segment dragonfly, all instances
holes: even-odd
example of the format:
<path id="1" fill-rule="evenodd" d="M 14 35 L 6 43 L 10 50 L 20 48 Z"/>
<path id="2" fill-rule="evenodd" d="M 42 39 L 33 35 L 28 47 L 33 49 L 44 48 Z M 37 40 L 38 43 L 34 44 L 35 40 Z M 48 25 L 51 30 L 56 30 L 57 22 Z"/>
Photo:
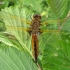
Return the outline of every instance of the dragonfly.
<path id="1" fill-rule="evenodd" d="M 51 20 L 47 22 L 41 22 L 41 19 L 42 18 L 41 15 L 38 14 L 34 14 L 31 20 L 31 22 L 24 19 L 25 19 L 17 16 L 15 16 L 11 14 L 6 12 L 4 13 L 6 14 L 6 17 L 4 16 L 5 20 L 4 21 L 6 21 L 6 17 L 7 17 L 7 20 L 10 21 L 10 20 L 8 20 L 8 16 L 10 16 L 11 20 L 13 20 L 16 19 L 16 22 L 18 25 L 17 27 L 15 23 L 14 26 L 11 24 L 11 22 L 8 25 L 6 25 L 7 28 L 11 30 L 22 30 L 28 32 L 28 34 L 30 35 L 32 40 L 31 40 L 31 43 L 32 43 L 32 52 L 35 62 L 37 62 L 38 59 L 38 54 L 39 54 L 39 41 L 38 40 L 39 35 L 41 35 L 43 32 L 52 32 L 53 33 L 53 32 L 60 32 L 60 30 L 57 29 L 57 30 L 56 29 L 55 30 L 54 29 L 52 30 L 51 28 L 50 30 L 44 29 L 43 30 L 41 29 L 43 25 L 47 28 L 49 25 L 48 26 L 46 26 L 47 25 L 47 23 L 49 24 L 49 22 L 51 22 L 54 23 L 55 21 L 58 21 L 58 20 L 53 20 L 52 21 Z M 25 24 L 27 24 L 27 28 L 25 28 L 26 27 L 26 25 L 21 24 L 21 25 L 18 23 L 20 21 L 20 22 L 24 22 Z M 15 21 L 12 22 L 13 24 Z M 10 24 L 12 25 L 10 26 Z M 5 22 L 8 23 L 8 22 Z M 51 25 L 51 24 L 50 25 Z"/>

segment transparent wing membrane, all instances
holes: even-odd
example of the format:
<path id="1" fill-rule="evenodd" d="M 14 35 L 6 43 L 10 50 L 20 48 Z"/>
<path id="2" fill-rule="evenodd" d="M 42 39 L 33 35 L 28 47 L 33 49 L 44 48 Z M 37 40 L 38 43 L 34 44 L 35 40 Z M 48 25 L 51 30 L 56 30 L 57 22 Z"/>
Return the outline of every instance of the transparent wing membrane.
<path id="1" fill-rule="evenodd" d="M 16 38 L 23 48 L 25 47 L 27 50 L 27 46 L 30 50 L 30 44 L 31 46 L 30 42 L 31 44 L 31 37 L 28 33 L 27 30 L 29 29 L 27 28 L 31 26 L 28 24 L 31 24 L 30 21 L 27 21 L 27 17 L 30 15 L 28 14 L 29 15 L 25 14 L 27 13 L 26 10 L 21 9 L 20 11 L 18 7 L 14 8 L 10 7 L 11 8 L 6 8 L 2 10 L 1 9 L 0 16 L 2 17 L 0 17 L 5 24 L 6 30 L 7 33 L 12 35 Z M 26 23 L 27 23 L 27 24 L 26 25 Z M 29 38 L 28 39 L 28 37 L 29 37 Z M 28 44 L 29 44 L 29 45 L 28 46 Z"/>
<path id="2" fill-rule="evenodd" d="M 51 20 L 47 20 L 47 22 L 45 21 L 41 23 L 42 25 L 47 24 L 57 24 L 58 22 L 58 19 L 54 20 L 55 19 Z M 61 22 L 64 20 L 62 19 L 59 20 Z"/>
<path id="3" fill-rule="evenodd" d="M 24 15 L 25 14 L 25 11 L 22 10 L 21 12 L 19 11 L 17 12 L 18 9 L 17 10 L 14 10 L 13 11 L 10 9 L 10 11 L 7 11 L 7 10 L 3 10 L 0 13 L 2 13 L 0 15 L 6 24 L 5 25 L 8 30 L 10 31 L 13 30 L 13 34 L 15 30 L 16 32 L 21 32 L 21 33 L 25 31 L 28 31 L 30 27 L 31 24 L 31 21 L 27 20 L 27 17 L 26 17 L 27 15 Z M 48 21 L 41 22 L 41 24 L 43 26 L 46 25 L 46 28 L 45 29 L 41 29 L 40 32 L 44 33 L 43 32 L 59 32 L 59 30 L 56 29 L 52 29 L 52 25 L 50 30 L 48 26 L 49 26 L 49 23 L 51 25 L 54 24 L 54 25 L 58 23 L 58 21 L 60 21 L 61 24 L 64 20 L 62 18 L 61 20 L 48 20 Z M 9 12 L 10 12 L 10 13 Z M 17 14 L 16 14 L 17 13 Z"/>
<path id="4" fill-rule="evenodd" d="M 20 30 L 27 31 L 31 29 L 27 28 L 22 27 L 24 28 L 20 27 L 12 26 L 7 26 L 6 24 L 6 28 L 9 28 L 10 30 L 14 29 L 12 30 Z"/>
<path id="5" fill-rule="evenodd" d="M 10 14 L 10 17 L 13 19 L 19 20 L 20 22 L 28 24 L 31 24 L 31 22 L 21 17 L 15 16 Z M 8 14 L 9 14 L 9 13 L 8 12 Z"/>
<path id="6" fill-rule="evenodd" d="M 11 30 L 18 30 L 25 31 L 29 31 L 31 29 L 27 28 L 22 27 L 24 28 L 13 26 L 7 26 L 5 27 Z M 50 29 L 52 30 L 45 29 L 41 29 L 40 31 L 41 33 L 46 32 L 60 32 L 60 30 L 56 30 Z"/>
<path id="7" fill-rule="evenodd" d="M 14 30 L 18 30 L 25 31 L 29 30 L 30 24 L 31 26 L 31 21 L 29 21 L 25 18 L 24 18 L 19 15 L 20 16 L 16 16 L 13 14 L 7 13 L 9 12 L 2 11 L 3 14 L 0 14 L 2 18 L 2 15 L 6 15 L 4 17 L 6 18 L 3 19 L 5 23 L 8 23 L 4 25 L 6 26 L 6 29 L 7 27 L 10 31 L 11 29 Z M 42 26 L 46 24 L 54 24 L 58 22 L 58 20 L 49 20 L 46 22 L 41 22 Z M 45 30 L 41 30 L 41 32 L 56 32 L 60 30 L 55 30 L 43 29 Z M 60 21 L 62 21 L 61 19 Z M 47 26 L 46 27 L 47 29 Z"/>
<path id="8" fill-rule="evenodd" d="M 9 17 L 11 20 L 16 20 L 23 23 L 24 24 L 29 24 L 30 26 L 31 22 L 31 21 L 33 19 L 29 18 L 32 19 L 30 20 L 29 20 L 25 18 L 20 16 L 21 15 L 17 16 L 18 15 L 7 13 L 9 12 L 2 11 L 3 14 L 4 12 L 7 18 L 6 19 Z M 51 20 L 48 20 L 40 23 L 43 25 L 46 24 L 54 24 L 58 22 L 58 21 L 63 22 L 64 20 L 63 19 L 57 20 L 59 19 L 53 20 L 55 19 Z M 22 13 L 22 15 L 23 15 L 23 14 Z M 1 17 L 2 17 L 2 16 L 1 15 Z"/>

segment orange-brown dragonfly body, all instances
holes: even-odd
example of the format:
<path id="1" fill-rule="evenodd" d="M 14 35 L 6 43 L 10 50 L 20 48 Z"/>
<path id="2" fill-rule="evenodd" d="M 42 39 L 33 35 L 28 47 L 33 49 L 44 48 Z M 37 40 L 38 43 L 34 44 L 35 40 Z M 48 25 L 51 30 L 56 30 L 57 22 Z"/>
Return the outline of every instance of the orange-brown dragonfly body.
<path id="1" fill-rule="evenodd" d="M 32 35 L 32 52 L 35 60 L 37 63 L 38 51 L 38 36 L 40 33 L 40 24 L 41 26 L 40 22 L 41 16 L 39 15 L 34 15 L 33 17 L 31 26 L 28 32 Z"/>

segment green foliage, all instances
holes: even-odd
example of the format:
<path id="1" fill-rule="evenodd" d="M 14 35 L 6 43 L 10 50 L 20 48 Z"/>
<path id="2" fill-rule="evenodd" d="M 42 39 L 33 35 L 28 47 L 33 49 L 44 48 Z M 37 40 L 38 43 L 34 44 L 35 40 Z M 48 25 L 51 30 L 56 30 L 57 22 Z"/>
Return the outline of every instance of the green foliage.
<path id="1" fill-rule="evenodd" d="M 70 11 L 70 0 L 69 1 L 68 3 L 69 7 L 68 5 Z"/>
<path id="2" fill-rule="evenodd" d="M 68 4 L 68 0 L 47 0 L 48 3 L 50 7 L 50 10 L 54 17 L 58 19 L 63 18 L 65 18 L 68 13 L 69 9 L 67 6 Z"/>
<path id="3" fill-rule="evenodd" d="M 10 1 L 11 0 L 0 0 L 0 10 L 3 8 L 7 7 Z"/>
<path id="4" fill-rule="evenodd" d="M 40 35 L 39 40 L 39 46 L 40 56 L 38 57 L 40 61 L 40 63 L 42 66 L 43 70 L 70 70 L 70 65 L 69 61 L 70 57 L 69 52 L 70 54 L 69 50 L 70 51 L 69 47 L 70 43 L 70 32 L 69 34 L 70 28 L 70 20 L 69 16 L 68 18 L 66 17 L 68 13 L 70 8 L 69 5 L 70 5 L 69 3 L 70 1 L 68 0 L 36 0 L 38 1 L 34 0 L 27 0 L 29 1 L 23 0 L 17 0 L 19 1 L 15 0 L 16 1 L 12 0 L 11 1 L 9 0 L 4 0 L 6 1 L 5 4 L 6 6 L 10 6 L 12 7 L 6 7 L 0 11 L 0 19 L 2 19 L 2 20 L 5 24 L 5 26 L 7 30 L 5 30 L 5 32 L 0 33 L 0 41 L 4 43 L 4 44 L 2 44 L 0 42 L 0 63 L 1 67 L 0 68 L 5 70 L 38 70 L 38 68 L 32 60 L 33 56 L 32 57 L 31 42 L 31 36 L 27 33 L 29 32 L 25 31 L 29 26 L 29 24 L 26 24 L 27 22 L 30 23 L 29 21 L 31 21 L 30 16 L 32 16 L 32 14 L 38 14 L 38 13 L 42 15 L 43 19 L 43 20 L 47 19 L 47 16 L 49 20 L 52 19 L 56 18 L 57 19 L 63 19 L 61 20 L 63 21 L 59 20 L 59 22 L 54 22 L 56 23 L 55 25 L 53 21 L 52 23 L 51 21 L 52 25 L 48 25 L 47 28 L 46 27 L 46 25 L 44 25 L 44 29 L 58 29 L 56 25 L 60 23 L 61 23 L 60 25 L 61 31 L 64 31 L 62 32 L 61 32 L 57 33 L 59 32 L 53 33 L 54 32 L 46 33 L 42 33 L 42 35 Z M 14 7 L 12 6 L 10 5 L 15 5 Z M 4 45 L 5 44 L 6 44 L 6 46 Z M 12 36 L 12 40 L 11 38 Z M 43 56 L 42 54 L 43 52 Z M 42 63 L 41 61 L 42 59 Z"/>
<path id="5" fill-rule="evenodd" d="M 32 44 L 30 42 L 31 39 L 30 38 L 28 40 L 26 40 L 27 39 L 27 37 L 31 37 L 28 35 L 28 33 L 23 30 L 23 27 L 25 27 L 24 29 L 26 29 L 26 26 L 29 26 L 27 24 L 25 24 L 26 23 L 26 21 L 23 23 L 20 21 L 20 17 L 24 18 L 24 19 L 27 19 L 27 17 L 29 16 L 29 14 L 27 14 L 28 11 L 26 9 L 20 8 L 17 6 L 6 8 L 4 9 L 0 12 L 0 15 L 3 20 L 4 23 L 5 23 L 5 26 L 6 26 L 7 30 L 6 32 L 12 35 L 14 35 L 15 38 L 16 38 L 16 39 L 21 45 L 23 49 L 27 50 L 28 52 L 31 53 L 31 51 L 30 51 L 30 45 Z M 15 16 L 17 16 L 17 18 Z M 20 27 L 18 28 L 18 26 Z M 14 28 L 12 28 L 13 26 Z M 12 16 L 15 15 L 15 16 Z M 5 15 L 5 14 L 7 14 Z M 24 14 L 22 15 L 22 14 Z M 18 17 L 18 16 L 20 16 Z M 15 27 L 15 26 L 17 26 Z M 11 20 L 12 19 L 12 20 Z M 22 19 L 21 19 L 22 20 Z M 21 29 L 21 30 L 20 30 Z M 28 45 L 29 44 L 29 45 Z"/>
<path id="6" fill-rule="evenodd" d="M 34 1 L 30 0 L 26 1 L 27 0 L 17 0 L 19 1 L 15 0 L 4 0 L 6 1 L 2 1 L 4 2 L 3 7 L 3 8 L 9 6 L 19 5 L 21 7 L 25 7 L 31 11 L 33 11 L 35 13 L 42 13 L 40 12 L 44 11 L 45 8 L 41 8 L 44 7 L 46 6 L 46 3 L 45 5 L 46 1 L 44 2 L 43 0 L 36 0 L 38 1 L 32 0 Z M 43 2 L 43 3 L 42 4 L 42 2 Z M 1 8 L 2 8 L 2 7 L 1 6 Z"/>
<path id="7" fill-rule="evenodd" d="M 70 70 L 70 67 L 69 67 L 70 66 L 70 39 L 69 36 L 70 36 L 70 34 L 62 33 L 60 35 L 59 34 L 54 34 L 50 37 L 50 39 L 48 40 L 48 43 L 46 45 L 43 52 L 43 59 L 42 58 L 43 70 L 47 70 L 48 69 L 48 70 Z M 61 35 L 61 36 L 60 36 Z"/>
<path id="8" fill-rule="evenodd" d="M 22 48 L 18 41 L 15 41 L 17 40 L 12 38 L 12 40 L 4 33 L 0 33 L 0 41 L 7 45 L 11 47 L 14 47 L 18 49 L 18 50 L 22 50 Z"/>
<path id="9" fill-rule="evenodd" d="M 1 20 L 0 22 L 0 32 L 1 32 L 6 30 L 5 25 Z"/>
<path id="10" fill-rule="evenodd" d="M 0 70 L 38 70 L 37 66 L 36 66 L 32 60 L 32 59 L 29 54 L 30 53 L 28 53 L 24 51 L 20 51 L 12 47 L 12 48 L 4 44 L 0 43 Z"/>
<path id="11" fill-rule="evenodd" d="M 66 22 L 62 25 L 62 30 L 69 31 L 70 31 L 70 17 L 69 17 Z"/>

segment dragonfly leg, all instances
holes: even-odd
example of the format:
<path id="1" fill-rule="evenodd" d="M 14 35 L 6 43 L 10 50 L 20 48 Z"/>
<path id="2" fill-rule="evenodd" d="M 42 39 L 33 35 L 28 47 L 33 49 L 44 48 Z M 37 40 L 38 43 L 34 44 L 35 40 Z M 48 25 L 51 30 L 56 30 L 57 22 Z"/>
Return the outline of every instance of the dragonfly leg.
<path id="1" fill-rule="evenodd" d="M 30 35 L 31 35 L 32 31 L 30 27 L 27 31 L 29 34 Z"/>

